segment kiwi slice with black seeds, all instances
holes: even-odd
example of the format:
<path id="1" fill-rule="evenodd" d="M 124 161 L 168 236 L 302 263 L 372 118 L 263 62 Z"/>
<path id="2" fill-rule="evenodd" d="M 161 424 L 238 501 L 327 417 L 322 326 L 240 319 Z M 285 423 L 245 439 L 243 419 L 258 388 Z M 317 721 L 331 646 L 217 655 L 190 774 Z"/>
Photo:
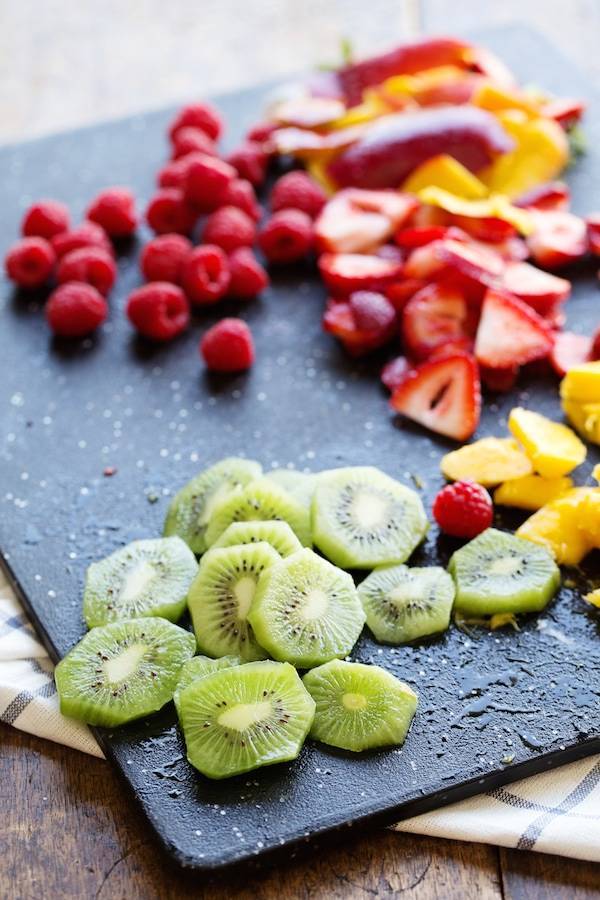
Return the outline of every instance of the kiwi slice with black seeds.
<path id="1" fill-rule="evenodd" d="M 320 476 L 312 504 L 312 520 L 313 538 L 317 547 L 336 565 L 346 568 L 371 568 L 383 564 L 404 562 L 424 537 L 428 524 L 422 502 L 415 491 L 401 484 L 374 467 L 343 467 Z"/>
<path id="2" fill-rule="evenodd" d="M 349 653 L 359 637 L 365 618 L 352 577 L 309 549 L 302 549 L 269 568 L 261 577 L 248 618 L 251 623 L 258 641 L 274 659 L 289 662 L 301 668 L 307 668 Z"/>
<path id="3" fill-rule="evenodd" d="M 316 703 L 315 714 L 310 736 L 319 741 L 343 749 L 356 752 L 389 745 L 399 745 L 404 742 L 417 707 L 418 697 L 410 687 L 379 666 L 334 660 L 308 672 L 302 681 Z"/>
<path id="4" fill-rule="evenodd" d="M 183 690 L 194 682 L 221 669 L 237 666 L 241 664 L 240 658 L 235 656 L 226 656 L 216 659 L 200 655 L 194 657 L 186 662 L 181 668 L 173 698 L 178 714 L 180 710 L 179 698 Z"/>
<path id="5" fill-rule="evenodd" d="M 83 614 L 88 627 L 96 627 L 112 621 L 156 615 L 176 622 L 185 610 L 188 590 L 198 570 L 196 558 L 185 542 L 177 537 L 133 541 L 102 560 L 91 564 L 87 570 L 83 601 Z"/>
<path id="6" fill-rule="evenodd" d="M 199 649 L 211 657 L 234 655 L 247 662 L 266 658 L 267 654 L 259 644 L 248 619 L 248 615 L 255 596 L 258 581 L 262 573 L 281 560 L 279 555 L 266 541 L 209 550 L 202 559 L 197 576 L 190 589 L 188 603 Z"/>
<path id="7" fill-rule="evenodd" d="M 159 710 L 173 697 L 181 667 L 195 653 L 195 640 L 192 634 L 163 618 L 149 617 L 114 622 L 91 630 L 64 658 L 55 668 L 55 678 L 62 713 L 93 725 L 116 726 Z"/>
<path id="8" fill-rule="evenodd" d="M 164 525 L 164 536 L 179 535 L 198 556 L 206 550 L 205 534 L 208 522 L 215 507 L 232 494 L 261 475 L 262 469 L 258 462 L 235 457 L 231 457 L 222 460 L 204 471 L 187 483 L 175 496 L 170 505 Z"/>
<path id="9" fill-rule="evenodd" d="M 264 521 L 234 522 L 230 525 L 226 529 L 216 542 L 212 545 L 212 549 L 240 544 L 253 543 L 264 541 L 268 543 L 283 557 L 301 549 L 302 545 L 286 521 L 266 520 Z"/>
<path id="10" fill-rule="evenodd" d="M 379 566 L 359 585 L 358 594 L 366 614 L 367 624 L 377 640 L 393 644 L 400 644 L 443 631 L 448 628 L 455 592 L 454 581 L 442 567 L 410 568 L 404 565 Z"/>
<path id="11" fill-rule="evenodd" d="M 511 534 L 490 527 L 454 553 L 450 561 L 449 570 L 455 581 L 456 587 L 455 609 L 468 616 L 483 617 L 504 613 L 521 613 L 536 612 L 545 608 L 560 586 L 560 571 L 546 548 Z"/>
<path id="12" fill-rule="evenodd" d="M 299 753 L 313 720 L 315 705 L 294 668 L 289 664 L 266 661 L 246 664 L 236 668 L 223 669 L 194 682 L 182 692 L 179 699 L 180 717 L 190 763 L 206 776 L 219 779 L 243 773 L 264 766 L 295 759 Z"/>

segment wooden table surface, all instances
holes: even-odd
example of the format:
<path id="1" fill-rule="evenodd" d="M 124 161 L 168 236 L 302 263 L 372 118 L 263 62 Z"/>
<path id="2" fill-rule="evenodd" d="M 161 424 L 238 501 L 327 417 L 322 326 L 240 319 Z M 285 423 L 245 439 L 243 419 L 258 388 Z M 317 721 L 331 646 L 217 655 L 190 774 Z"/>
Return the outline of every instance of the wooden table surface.
<path id="1" fill-rule="evenodd" d="M 14 141 L 248 83 L 284 75 L 336 57 L 340 35 L 355 36 L 356 51 L 364 53 L 420 31 L 455 33 L 504 22 L 524 21 L 542 31 L 595 78 L 600 77 L 597 37 L 600 32 L 600 4 L 595 0 L 509 0 L 488 5 L 471 0 L 345 0 L 327 4 L 317 0 L 169 0 L 90 0 L 80 5 L 67 0 L 0 0 L 0 142 Z M 353 838 L 341 848 L 319 853 L 315 858 L 251 877 L 222 877 L 209 887 L 201 876 L 181 872 L 165 857 L 111 768 L 104 762 L 1 726 L 0 731 L 0 895 L 3 900 L 69 900 L 75 898 L 146 900 L 180 898 L 352 898 L 405 897 L 414 900 L 548 900 L 584 900 L 600 896 L 600 865 L 534 853 L 383 831 Z M 255 41 L 256 33 L 267 35 L 268 41 Z"/>

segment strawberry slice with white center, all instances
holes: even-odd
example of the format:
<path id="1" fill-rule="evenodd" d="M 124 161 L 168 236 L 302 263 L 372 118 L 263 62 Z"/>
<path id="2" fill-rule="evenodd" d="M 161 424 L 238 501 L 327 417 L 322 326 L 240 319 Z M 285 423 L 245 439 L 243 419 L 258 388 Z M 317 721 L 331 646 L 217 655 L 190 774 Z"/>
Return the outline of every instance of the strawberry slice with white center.
<path id="1" fill-rule="evenodd" d="M 479 422 L 481 407 L 481 391 L 477 364 L 473 358 L 465 353 L 430 360 L 408 373 L 393 393 L 390 403 L 394 410 L 434 432 L 461 441 L 467 440 L 475 431 Z"/>
<path id="2" fill-rule="evenodd" d="M 600 256 L 600 213 L 592 213 L 586 217 L 586 223 L 588 234 L 589 249 L 592 254 L 596 256 Z"/>
<path id="3" fill-rule="evenodd" d="M 592 352 L 593 340 L 588 336 L 566 331 L 555 335 L 554 345 L 550 355 L 550 363 L 559 376 L 563 377 L 569 369 L 592 359 Z"/>
<path id="4" fill-rule="evenodd" d="M 319 259 L 319 267 L 320 273 L 327 287 L 336 295 L 347 295 L 358 290 L 380 290 L 392 282 L 398 280 L 402 277 L 403 265 L 401 261 L 388 259 L 373 255 L 353 253 L 325 253 Z"/>
<path id="5" fill-rule="evenodd" d="M 485 295 L 475 342 L 475 356 L 480 364 L 488 367 L 504 369 L 521 365 L 547 356 L 553 347 L 553 336 L 549 325 L 523 301 L 490 288 Z"/>
<path id="6" fill-rule="evenodd" d="M 543 271 L 525 262 L 506 263 L 500 284 L 504 289 L 525 302 L 541 315 L 545 316 L 554 314 L 556 307 L 567 299 L 571 291 L 571 283 L 565 279 Z"/>
<path id="7" fill-rule="evenodd" d="M 405 275 L 410 278 L 429 279 L 436 278 L 445 271 L 450 270 L 456 274 L 481 284 L 490 285 L 501 276 L 504 269 L 504 261 L 495 251 L 482 246 L 455 240 L 438 240 L 416 249 L 410 256 L 405 265 Z"/>
<path id="8" fill-rule="evenodd" d="M 528 236 L 527 241 L 533 260 L 545 268 L 552 269 L 560 267 L 581 259 L 587 251 L 588 247 L 587 227 L 585 221 L 569 212 L 559 211 L 531 211 L 535 230 Z"/>
<path id="9" fill-rule="evenodd" d="M 402 333 L 405 350 L 410 357 L 420 360 L 428 358 L 434 350 L 448 341 L 468 337 L 469 319 L 469 307 L 462 293 L 452 286 L 433 283 L 418 292 L 409 300 L 404 308 L 402 318 Z"/>
<path id="10" fill-rule="evenodd" d="M 350 188 L 338 192 L 326 205 L 317 219 L 314 228 L 316 247 L 321 251 L 329 251 L 343 253 L 367 253 L 376 249 L 388 240 L 393 234 L 420 205 L 414 196 L 391 190 L 373 191 Z"/>

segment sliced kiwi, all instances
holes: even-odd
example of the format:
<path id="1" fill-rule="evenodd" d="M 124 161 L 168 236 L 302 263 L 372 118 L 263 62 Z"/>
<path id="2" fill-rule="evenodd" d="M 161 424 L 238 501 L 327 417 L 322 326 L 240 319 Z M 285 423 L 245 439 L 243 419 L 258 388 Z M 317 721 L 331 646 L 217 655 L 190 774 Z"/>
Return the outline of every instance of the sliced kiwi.
<path id="1" fill-rule="evenodd" d="M 149 617 L 114 622 L 91 630 L 64 658 L 56 667 L 55 677 L 62 713 L 94 725 L 115 726 L 154 712 L 160 709 L 172 698 L 182 665 L 194 655 L 195 640 L 192 634 L 163 618 Z"/>
<path id="2" fill-rule="evenodd" d="M 228 526 L 217 541 L 212 545 L 213 549 L 235 545 L 265 541 L 271 545 L 282 557 L 287 556 L 303 547 L 286 521 L 266 520 L 264 521 L 234 522 Z"/>
<path id="3" fill-rule="evenodd" d="M 198 574 L 190 589 L 188 603 L 199 648 L 202 652 L 214 657 L 236 655 L 246 662 L 265 658 L 267 654 L 257 641 L 248 619 L 248 613 L 253 602 L 259 577 L 266 570 L 282 558 L 267 542 L 260 542 L 214 549 L 205 554 L 201 562 Z"/>
<path id="4" fill-rule="evenodd" d="M 310 518 L 307 508 L 282 488 L 265 477 L 252 482 L 239 492 L 231 496 L 214 508 L 206 533 L 206 544 L 211 547 L 232 522 L 240 522 L 274 520 L 281 520 L 287 522 L 303 545 L 311 545 Z"/>
<path id="5" fill-rule="evenodd" d="M 283 469 L 279 468 L 266 473 L 269 480 L 273 481 L 283 488 L 305 506 L 310 507 L 317 484 L 319 475 L 290 469 Z"/>
<path id="6" fill-rule="evenodd" d="M 356 752 L 381 746 L 403 744 L 417 707 L 418 697 L 410 687 L 379 666 L 334 660 L 308 672 L 303 679 L 304 684 L 316 703 L 315 715 L 310 734 L 314 739 L 339 748 Z"/>
<path id="7" fill-rule="evenodd" d="M 241 458 L 231 457 L 220 461 L 194 478 L 177 493 L 170 505 L 164 525 L 164 536 L 178 535 L 189 545 L 193 552 L 199 555 L 206 550 L 205 536 L 206 528 L 214 508 L 230 495 L 261 475 L 262 469 L 259 463 Z"/>
<path id="8" fill-rule="evenodd" d="M 315 705 L 294 668 L 288 664 L 264 661 L 221 670 L 191 684 L 179 695 L 180 713 L 189 762 L 207 777 L 218 779 L 240 774 L 262 766 L 295 759 L 299 753 L 313 720 Z"/>
<path id="9" fill-rule="evenodd" d="M 455 587 L 451 576 L 442 567 L 412 568 L 403 565 L 377 567 L 359 586 L 358 593 L 365 612 L 367 624 L 377 640 L 393 644 L 400 644 L 443 631 L 448 627 L 455 594 Z"/>
<path id="10" fill-rule="evenodd" d="M 320 476 L 312 504 L 312 519 L 313 539 L 318 548 L 336 565 L 351 568 L 371 568 L 383 564 L 404 562 L 424 537 L 428 524 L 421 500 L 413 490 L 401 484 L 374 467 L 347 467 L 327 472 Z"/>
<path id="11" fill-rule="evenodd" d="M 221 669 L 240 665 L 241 661 L 237 656 L 225 656 L 218 659 L 214 659 L 204 656 L 196 656 L 186 662 L 181 668 L 173 698 L 178 714 L 180 710 L 179 698 L 183 690 L 194 682 Z"/>
<path id="12" fill-rule="evenodd" d="M 92 628 L 112 621 L 156 615 L 175 622 L 180 618 L 185 608 L 188 590 L 198 570 L 196 558 L 185 542 L 177 537 L 133 541 L 102 560 L 91 564 L 87 570 L 83 601 L 83 614 L 88 627 Z"/>
<path id="13" fill-rule="evenodd" d="M 303 549 L 275 564 L 262 576 L 248 617 L 260 644 L 276 659 L 289 662 L 301 668 L 307 668 L 349 653 L 359 637 L 365 618 L 352 577 L 308 549 Z"/>
<path id="14" fill-rule="evenodd" d="M 524 539 L 490 528 L 485 531 L 454 553 L 450 561 L 449 570 L 456 583 L 455 610 L 474 616 L 490 616 L 501 613 L 522 613 L 540 611 L 546 606 L 560 586 L 560 572 L 547 549 Z"/>

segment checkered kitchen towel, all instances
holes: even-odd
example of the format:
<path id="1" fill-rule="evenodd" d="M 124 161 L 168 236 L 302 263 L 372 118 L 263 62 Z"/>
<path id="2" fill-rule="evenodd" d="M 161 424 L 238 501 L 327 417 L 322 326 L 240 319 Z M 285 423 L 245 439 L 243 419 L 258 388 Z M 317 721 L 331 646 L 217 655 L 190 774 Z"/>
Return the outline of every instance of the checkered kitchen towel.
<path id="1" fill-rule="evenodd" d="M 558 854 L 570 857 L 600 861 L 600 756 L 595 756 L 452 805 L 399 823 L 396 829 L 434 836 L 488 843 Z M 53 667 L 11 590 L 0 572 L 0 719 L 23 730 L 100 757 L 102 753 L 87 727 L 60 715 L 52 673 Z"/>

